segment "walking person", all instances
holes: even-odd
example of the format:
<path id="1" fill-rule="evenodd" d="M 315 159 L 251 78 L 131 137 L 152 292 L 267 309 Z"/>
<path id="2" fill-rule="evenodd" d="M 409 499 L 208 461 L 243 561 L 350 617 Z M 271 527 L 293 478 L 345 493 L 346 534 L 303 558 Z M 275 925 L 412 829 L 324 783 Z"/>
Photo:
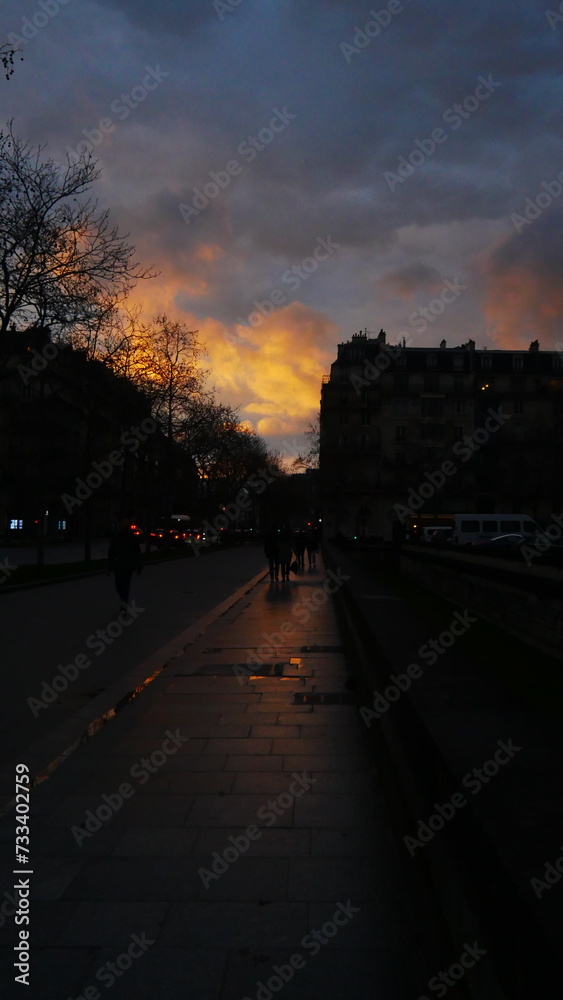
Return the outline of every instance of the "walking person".
<path id="1" fill-rule="evenodd" d="M 271 581 L 278 581 L 279 577 L 279 566 L 280 564 L 278 546 L 278 537 L 279 533 L 276 525 L 272 524 L 270 528 L 266 533 L 264 539 L 264 552 L 269 563 L 269 572 Z"/>
<path id="2" fill-rule="evenodd" d="M 308 568 L 316 567 L 316 557 L 318 552 L 319 546 L 318 530 L 315 526 L 310 526 L 307 532 L 306 541 L 306 546 L 308 561 Z"/>
<path id="3" fill-rule="evenodd" d="M 293 534 L 290 528 L 284 524 L 282 526 L 278 536 L 278 548 L 279 558 L 282 576 L 282 581 L 289 581 L 289 576 L 293 553 Z"/>
<path id="4" fill-rule="evenodd" d="M 120 598 L 122 608 L 128 607 L 131 581 L 134 570 L 140 575 L 142 568 L 142 557 L 139 542 L 131 530 L 129 518 L 121 518 L 118 524 L 118 530 L 111 539 L 108 551 L 108 566 L 107 573 L 114 573 L 115 586 Z"/>
<path id="5" fill-rule="evenodd" d="M 295 533 L 293 547 L 298 563 L 299 569 L 304 569 L 305 553 L 307 540 L 305 531 L 301 530 Z"/>

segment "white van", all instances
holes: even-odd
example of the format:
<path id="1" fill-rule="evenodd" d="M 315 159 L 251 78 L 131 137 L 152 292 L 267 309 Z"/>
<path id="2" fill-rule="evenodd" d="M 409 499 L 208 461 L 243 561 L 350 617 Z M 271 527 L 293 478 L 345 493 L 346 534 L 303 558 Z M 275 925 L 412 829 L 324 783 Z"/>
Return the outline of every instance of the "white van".
<path id="1" fill-rule="evenodd" d="M 520 534 L 527 538 L 534 538 L 538 532 L 542 533 L 540 527 L 528 515 L 518 514 L 457 514 L 453 516 L 453 544 L 462 545 L 470 544 L 476 541 L 484 541 L 503 534 Z"/>

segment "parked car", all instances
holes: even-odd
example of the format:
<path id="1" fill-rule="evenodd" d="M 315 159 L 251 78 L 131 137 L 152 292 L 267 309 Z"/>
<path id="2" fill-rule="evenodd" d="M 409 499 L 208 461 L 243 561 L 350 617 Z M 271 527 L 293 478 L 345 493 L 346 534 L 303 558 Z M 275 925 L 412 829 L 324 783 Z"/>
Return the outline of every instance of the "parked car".
<path id="1" fill-rule="evenodd" d="M 519 548 L 527 539 L 524 535 L 517 533 L 508 533 L 489 539 L 472 542 L 472 547 L 485 550 L 499 550 L 514 550 Z"/>
<path id="2" fill-rule="evenodd" d="M 424 527 L 422 535 L 422 540 L 426 543 L 437 544 L 451 542 L 453 537 L 453 528 L 445 526 L 436 526 L 432 527 Z"/>

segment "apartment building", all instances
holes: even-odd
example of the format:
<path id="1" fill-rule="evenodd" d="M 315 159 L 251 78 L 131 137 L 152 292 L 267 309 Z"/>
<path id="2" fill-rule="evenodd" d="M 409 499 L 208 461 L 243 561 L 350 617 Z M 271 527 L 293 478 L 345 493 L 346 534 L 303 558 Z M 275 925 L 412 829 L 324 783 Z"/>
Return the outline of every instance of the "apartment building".
<path id="1" fill-rule="evenodd" d="M 563 441 L 563 359 L 557 351 L 541 351 L 535 340 L 526 351 L 477 349 L 474 341 L 450 348 L 444 340 L 437 348 L 387 344 L 384 330 L 376 336 L 363 331 L 338 346 L 338 355 L 322 385 L 320 431 L 320 474 L 326 536 L 401 538 L 409 511 L 435 515 L 469 511 L 522 511 L 544 520 L 563 506 L 563 471 L 560 458 Z"/>

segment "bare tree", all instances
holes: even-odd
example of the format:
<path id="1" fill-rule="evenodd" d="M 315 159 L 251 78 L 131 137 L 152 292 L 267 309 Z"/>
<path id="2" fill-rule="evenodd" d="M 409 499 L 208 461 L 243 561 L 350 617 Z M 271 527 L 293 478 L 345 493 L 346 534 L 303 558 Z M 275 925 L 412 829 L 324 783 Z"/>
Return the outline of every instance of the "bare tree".
<path id="1" fill-rule="evenodd" d="M 309 423 L 309 429 L 304 433 L 308 441 L 308 449 L 304 454 L 300 454 L 292 461 L 292 467 L 294 471 L 310 469 L 317 469 L 319 466 L 320 442 L 320 431 L 319 418 L 317 418 L 314 424 Z"/>
<path id="2" fill-rule="evenodd" d="M 0 337 L 11 325 L 48 324 L 61 330 L 95 324 L 107 313 L 108 301 L 124 298 L 138 279 L 153 276 L 149 269 L 141 270 L 139 264 L 133 260 L 134 249 L 109 221 L 109 213 L 98 208 L 97 202 L 79 197 L 91 188 L 100 175 L 96 162 L 86 152 L 75 163 L 70 160 L 62 167 L 53 160 L 42 158 L 44 147 L 34 147 L 15 136 L 10 122 L 5 132 L 0 133 Z"/>
<path id="3" fill-rule="evenodd" d="M 184 323 L 170 320 L 165 314 L 157 317 L 154 322 L 137 328 L 127 348 L 130 352 L 128 360 L 131 369 L 128 374 L 151 400 L 154 415 L 161 423 L 170 441 L 176 440 L 191 403 L 204 395 L 204 382 L 208 372 L 202 368 L 200 362 L 204 349 L 198 338 L 198 331 L 189 331 Z"/>
<path id="4" fill-rule="evenodd" d="M 14 56 L 21 50 L 8 43 L 4 43 L 0 48 L 0 60 L 5 73 L 5 77 L 8 81 L 14 72 Z M 23 61 L 23 55 L 20 55 L 20 61 Z"/>

